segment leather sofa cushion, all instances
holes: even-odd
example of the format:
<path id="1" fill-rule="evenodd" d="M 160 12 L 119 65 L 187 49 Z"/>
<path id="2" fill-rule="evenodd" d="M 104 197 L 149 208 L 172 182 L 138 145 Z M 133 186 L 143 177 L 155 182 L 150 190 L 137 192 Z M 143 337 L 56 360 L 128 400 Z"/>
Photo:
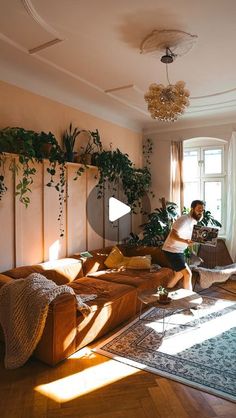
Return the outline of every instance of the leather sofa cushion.
<path id="1" fill-rule="evenodd" d="M 112 248 L 113 247 L 107 247 L 107 248 L 95 250 L 90 251 L 90 252 L 92 256 L 91 258 L 86 258 L 81 256 L 80 253 L 73 254 L 72 257 L 81 260 L 83 264 L 83 268 L 84 276 L 88 275 L 87 274 L 106 269 L 106 265 L 104 263 L 110 252 Z"/>
<path id="2" fill-rule="evenodd" d="M 9 277 L 5 275 L 0 273 L 0 288 L 5 284 L 10 282 L 11 280 L 12 282 L 12 278 Z"/>
<path id="3" fill-rule="evenodd" d="M 128 285 L 133 287 L 138 288 L 138 291 L 142 291 L 148 289 L 152 289 L 161 285 L 161 286 L 168 287 L 168 282 L 173 276 L 173 270 L 166 268 L 160 268 L 157 272 L 152 272 L 145 270 L 128 270 L 124 269 L 119 271 L 111 270 L 105 270 L 100 272 L 98 276 L 96 273 L 96 278 L 99 282 L 101 280 L 110 282 L 111 283 L 116 283 Z"/>
<path id="4" fill-rule="evenodd" d="M 133 292 L 134 288 L 128 285 L 121 283 L 117 283 L 110 281 L 105 281 L 101 279 L 98 279 L 90 277 L 83 277 L 85 278 L 77 279 L 68 285 L 74 290 L 76 294 L 84 294 L 88 295 L 95 294 L 98 296 L 94 299 L 86 302 L 92 309 L 94 311 L 100 307 L 102 308 L 106 304 L 112 304 L 113 300 L 120 297 L 124 294 L 130 291 Z M 82 313 L 78 312 L 79 316 Z"/>
<path id="5" fill-rule="evenodd" d="M 23 266 L 12 269 L 3 273 L 7 276 L 9 276 L 15 279 L 23 278 L 27 277 L 30 273 L 39 273 L 43 275 L 47 278 L 53 281 L 58 285 L 66 284 L 80 277 L 83 277 L 83 273 L 82 262 L 79 260 L 71 258 L 66 258 L 62 259 L 49 262 L 41 263 L 36 265 L 28 266 Z"/>
<path id="6" fill-rule="evenodd" d="M 114 283 L 87 277 L 85 278 L 79 279 L 69 285 L 74 289 L 75 293 L 92 294 L 96 293 L 98 295 L 96 299 L 86 302 L 91 308 L 91 313 L 84 318 L 80 313 L 77 317 L 77 330 L 76 345 L 77 349 L 82 347 L 106 334 L 122 323 L 133 317 L 137 311 L 137 289 L 134 287 L 119 283 Z"/>

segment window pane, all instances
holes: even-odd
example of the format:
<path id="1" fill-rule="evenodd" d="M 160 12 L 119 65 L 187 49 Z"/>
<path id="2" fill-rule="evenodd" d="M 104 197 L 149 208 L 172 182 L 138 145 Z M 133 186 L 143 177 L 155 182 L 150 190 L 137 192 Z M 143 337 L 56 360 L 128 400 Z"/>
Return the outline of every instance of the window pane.
<path id="1" fill-rule="evenodd" d="M 204 150 L 204 168 L 205 174 L 217 174 L 222 173 L 222 149 L 212 149 L 210 150 Z"/>
<path id="2" fill-rule="evenodd" d="M 190 178 L 195 178 L 199 176 L 198 154 L 197 150 L 187 150 L 189 151 L 184 151 L 184 160 L 183 164 L 184 172 L 184 179 L 185 181 L 189 179 Z"/>
<path id="3" fill-rule="evenodd" d="M 200 182 L 185 182 L 184 185 L 184 206 L 188 208 L 190 208 L 191 204 L 192 201 L 200 198 L 199 183 Z"/>
<path id="4" fill-rule="evenodd" d="M 213 217 L 220 222 L 222 222 L 222 185 L 221 181 L 210 181 L 208 182 L 204 182 L 204 193 L 206 204 L 206 209 L 210 211 Z"/>

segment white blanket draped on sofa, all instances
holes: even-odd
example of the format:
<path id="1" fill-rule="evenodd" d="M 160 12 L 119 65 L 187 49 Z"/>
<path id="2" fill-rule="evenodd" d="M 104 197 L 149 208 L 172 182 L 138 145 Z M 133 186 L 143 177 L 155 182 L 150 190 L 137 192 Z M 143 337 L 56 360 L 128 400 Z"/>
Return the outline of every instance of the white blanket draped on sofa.
<path id="1" fill-rule="evenodd" d="M 220 282 L 224 282 L 231 276 L 236 274 L 236 263 L 233 264 L 225 266 L 216 266 L 215 268 L 211 269 L 200 267 L 195 267 L 193 270 L 198 272 L 200 277 L 199 283 L 202 289 L 209 288 L 213 283 Z"/>
<path id="2" fill-rule="evenodd" d="M 27 278 L 15 280 L 4 285 L 0 290 L 0 322 L 3 329 L 5 340 L 5 367 L 11 369 L 22 366 L 28 359 L 36 347 L 42 335 L 46 321 L 49 305 L 56 297 L 62 294 L 71 294 L 76 297 L 78 309 L 82 312 L 83 315 L 87 315 L 90 311 L 89 306 L 84 303 L 81 297 L 75 294 L 72 288 L 65 285 L 58 286 L 53 281 L 49 280 L 39 273 L 32 273 Z"/>

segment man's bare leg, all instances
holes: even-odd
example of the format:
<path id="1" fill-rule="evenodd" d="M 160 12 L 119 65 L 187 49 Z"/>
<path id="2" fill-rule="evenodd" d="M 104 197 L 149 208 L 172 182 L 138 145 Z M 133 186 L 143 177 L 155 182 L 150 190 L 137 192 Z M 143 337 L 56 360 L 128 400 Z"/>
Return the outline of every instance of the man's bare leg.
<path id="1" fill-rule="evenodd" d="M 183 276 L 183 288 L 186 289 L 193 291 L 192 290 L 192 273 L 187 264 L 185 268 L 186 269 L 181 270 L 181 272 Z"/>
<path id="2" fill-rule="evenodd" d="M 177 272 L 173 272 L 175 273 L 173 277 L 168 284 L 168 288 L 173 288 L 182 278 L 183 280 L 183 288 L 185 289 L 192 290 L 192 273 L 189 267 L 186 264 L 186 267 L 180 271 Z"/>
<path id="3" fill-rule="evenodd" d="M 180 272 L 174 272 L 174 276 L 172 278 L 168 283 L 168 288 L 173 288 L 183 277 L 182 271 L 178 271 Z"/>

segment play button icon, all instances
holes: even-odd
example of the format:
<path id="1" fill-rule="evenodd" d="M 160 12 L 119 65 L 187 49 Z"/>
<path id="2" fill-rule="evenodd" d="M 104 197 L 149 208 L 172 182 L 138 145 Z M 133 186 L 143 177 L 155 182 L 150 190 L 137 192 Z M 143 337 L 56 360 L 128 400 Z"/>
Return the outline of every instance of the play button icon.
<path id="1" fill-rule="evenodd" d="M 122 217 L 131 211 L 131 208 L 127 205 L 117 199 L 113 197 L 110 197 L 109 200 L 109 221 L 112 222 L 113 222 Z"/>

